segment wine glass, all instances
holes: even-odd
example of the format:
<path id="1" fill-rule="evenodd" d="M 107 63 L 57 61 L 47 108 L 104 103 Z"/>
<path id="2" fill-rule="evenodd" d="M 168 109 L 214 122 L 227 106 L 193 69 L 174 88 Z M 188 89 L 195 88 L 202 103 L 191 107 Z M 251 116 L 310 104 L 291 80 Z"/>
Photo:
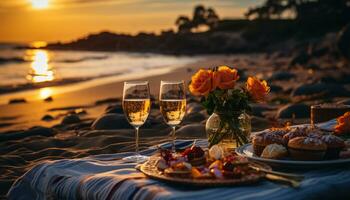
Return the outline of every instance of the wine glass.
<path id="1" fill-rule="evenodd" d="M 175 132 L 176 126 L 180 124 L 186 112 L 186 99 L 185 86 L 184 81 L 161 81 L 159 97 L 160 110 L 166 123 L 172 127 L 172 152 L 175 153 Z"/>
<path id="2" fill-rule="evenodd" d="M 147 156 L 143 156 L 139 154 L 139 129 L 145 122 L 150 112 L 151 104 L 149 87 L 149 83 L 146 81 L 134 81 L 132 82 L 124 82 L 123 97 L 122 105 L 124 113 L 128 121 L 135 129 L 136 147 L 135 151 L 135 155 L 123 158 L 123 160 L 131 162 L 135 162 L 140 163 L 145 161 L 149 158 Z"/>

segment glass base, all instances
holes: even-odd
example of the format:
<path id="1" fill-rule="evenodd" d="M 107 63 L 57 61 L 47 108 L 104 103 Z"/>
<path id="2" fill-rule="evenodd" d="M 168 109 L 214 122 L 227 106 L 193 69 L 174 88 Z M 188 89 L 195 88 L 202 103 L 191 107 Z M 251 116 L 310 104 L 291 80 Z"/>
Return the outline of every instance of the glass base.
<path id="1" fill-rule="evenodd" d="M 148 156 L 144 156 L 139 154 L 138 155 L 134 155 L 126 157 L 125 157 L 121 160 L 128 162 L 143 163 L 149 159 L 149 157 Z"/>

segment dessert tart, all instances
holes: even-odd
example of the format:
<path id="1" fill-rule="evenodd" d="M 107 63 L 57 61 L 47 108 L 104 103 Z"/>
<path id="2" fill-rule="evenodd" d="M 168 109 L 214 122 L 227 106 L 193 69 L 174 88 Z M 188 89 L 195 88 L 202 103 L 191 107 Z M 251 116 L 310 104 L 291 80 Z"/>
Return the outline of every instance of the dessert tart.
<path id="1" fill-rule="evenodd" d="M 283 138 L 279 135 L 275 134 L 272 132 L 264 132 L 259 134 L 258 134 L 253 137 L 252 142 L 254 152 L 257 156 L 261 156 L 261 154 L 266 146 L 272 144 L 283 144 Z"/>
<path id="2" fill-rule="evenodd" d="M 337 159 L 339 158 L 339 154 L 342 149 L 344 149 L 345 145 L 345 141 L 340 138 L 334 135 L 325 135 L 320 137 L 320 138 L 327 146 L 326 154 L 325 155 L 325 159 Z"/>
<path id="3" fill-rule="evenodd" d="M 293 159 L 298 160 L 322 160 L 324 157 L 326 152 L 327 146 L 322 140 L 316 138 L 304 137 L 297 137 L 290 140 L 289 139 L 288 145 L 288 149 L 289 153 Z"/>
<path id="4" fill-rule="evenodd" d="M 185 150 L 182 154 L 183 156 L 187 157 L 188 162 L 193 166 L 200 166 L 205 164 L 206 162 L 206 158 L 205 153 L 202 148 L 201 148 L 197 146 L 192 146 L 192 147 Z"/>
<path id="5" fill-rule="evenodd" d="M 302 137 L 307 136 L 307 128 L 302 128 L 296 127 L 298 128 L 293 128 L 293 129 L 283 136 L 283 138 L 284 144 L 288 144 L 289 140 L 290 140 L 297 137 Z"/>
<path id="6" fill-rule="evenodd" d="M 287 157 L 288 153 L 287 149 L 282 145 L 278 144 L 271 144 L 267 146 L 266 146 L 263 151 L 261 155 L 262 158 L 273 159 L 281 159 L 285 157 Z"/>

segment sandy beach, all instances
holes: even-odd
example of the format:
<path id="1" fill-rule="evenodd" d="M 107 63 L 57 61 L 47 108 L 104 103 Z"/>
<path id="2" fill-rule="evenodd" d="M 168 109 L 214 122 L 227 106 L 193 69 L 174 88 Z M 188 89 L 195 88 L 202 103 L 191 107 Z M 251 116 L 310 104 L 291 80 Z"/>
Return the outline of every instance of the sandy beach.
<path id="1" fill-rule="evenodd" d="M 264 55 L 257 54 L 255 55 L 243 55 L 221 56 L 210 55 L 204 56 L 200 61 L 179 67 L 156 70 L 131 75 L 127 74 L 123 76 L 103 78 L 76 84 L 49 87 L 28 91 L 4 94 L 0 96 L 0 108 L 3 112 L 0 113 L 1 125 L 0 130 L 4 131 L 18 129 L 25 129 L 36 125 L 51 126 L 60 122 L 63 112 L 73 110 L 68 107 L 83 108 L 89 111 L 87 116 L 95 118 L 101 114 L 105 108 L 102 104 L 114 103 L 112 101 L 120 101 L 120 97 L 122 96 L 123 82 L 130 80 L 149 80 L 151 93 L 154 97 L 158 96 L 160 80 L 183 80 L 189 83 L 190 79 L 194 72 L 200 68 L 209 68 L 224 64 L 231 66 L 235 66 L 243 71 L 251 71 L 251 73 L 260 73 L 260 76 L 268 75 L 268 69 L 261 67 L 249 66 L 257 59 L 262 61 L 260 65 L 269 65 L 263 60 Z M 48 122 L 40 119 L 46 114 L 50 114 L 54 116 L 60 116 Z M 26 99 L 26 103 L 11 104 L 7 103 L 12 99 Z M 54 100 L 48 102 L 43 100 L 43 94 L 45 98 L 51 96 Z M 105 100 L 107 103 L 98 103 Z M 49 94 L 44 94 L 47 90 Z"/>
<path id="2" fill-rule="evenodd" d="M 327 67 L 311 72 L 307 69 L 301 67 L 289 69 L 290 57 L 284 56 L 260 54 L 237 55 L 209 56 L 203 60 L 168 71 L 157 74 L 149 74 L 145 73 L 119 80 L 100 81 L 83 83 L 79 86 L 65 85 L 67 92 L 57 93 L 53 92 L 51 101 L 45 101 L 35 96 L 39 94 L 41 89 L 27 92 L 8 94 L 7 98 L 1 97 L 3 102 L 9 101 L 9 98 L 24 98 L 28 102 L 11 104 L 5 103 L 0 106 L 0 119 L 1 123 L 0 146 L 1 155 L 0 160 L 0 181 L 1 195 L 5 195 L 14 180 L 35 165 L 45 160 L 53 160 L 67 158 L 77 158 L 91 155 L 129 151 L 134 151 L 134 132 L 124 117 L 121 105 L 121 97 L 124 80 L 149 80 L 153 97 L 151 113 L 146 123 L 141 129 L 141 149 L 168 140 L 168 135 L 171 129 L 164 123 L 158 107 L 157 100 L 160 80 L 185 80 L 187 84 L 194 72 L 200 68 L 207 68 L 224 64 L 238 69 L 241 78 L 239 84 L 243 84 L 247 76 L 254 75 L 269 80 L 271 91 L 268 104 L 253 105 L 252 123 L 253 131 L 261 130 L 273 126 L 282 126 L 285 121 L 291 121 L 296 124 L 309 122 L 309 105 L 325 102 L 325 98 L 313 98 L 313 89 L 306 89 L 302 95 L 293 95 L 297 89 L 309 83 L 311 79 L 320 79 L 331 70 Z M 205 122 L 208 116 L 196 98 L 189 96 L 187 100 L 187 114 L 176 134 L 178 138 L 206 138 L 205 129 Z M 345 101 L 349 102 L 347 94 L 334 90 L 328 95 L 333 95 L 330 101 L 334 102 Z M 348 88 L 350 81 L 345 77 L 349 84 L 344 84 L 344 90 Z M 327 83 L 325 87 L 334 87 L 334 83 Z M 65 87 L 59 89 L 65 91 Z M 53 87 L 53 91 L 57 88 Z"/>

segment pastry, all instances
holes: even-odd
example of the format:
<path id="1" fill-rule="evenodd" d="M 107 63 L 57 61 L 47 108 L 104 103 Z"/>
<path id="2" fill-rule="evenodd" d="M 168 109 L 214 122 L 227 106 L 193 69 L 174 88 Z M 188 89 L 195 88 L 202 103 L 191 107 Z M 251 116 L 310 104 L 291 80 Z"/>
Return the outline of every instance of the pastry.
<path id="1" fill-rule="evenodd" d="M 288 151 L 287 150 L 283 145 L 277 144 L 270 144 L 265 147 L 261 155 L 262 158 L 273 159 L 280 159 L 287 156 L 288 155 Z"/>
<path id="2" fill-rule="evenodd" d="M 222 166 L 222 170 L 224 177 L 233 178 L 240 178 L 242 174 L 243 175 L 245 171 L 249 170 L 248 164 L 249 164 L 248 160 L 244 157 L 240 157 L 232 155 L 231 156 L 227 156 L 224 160 L 224 162 Z"/>
<path id="3" fill-rule="evenodd" d="M 290 140 L 289 139 L 288 145 L 288 149 L 289 153 L 293 159 L 298 160 L 321 160 L 323 159 L 326 152 L 327 146 L 324 142 L 319 139 L 315 138 L 305 137 L 297 137 Z"/>
<path id="4" fill-rule="evenodd" d="M 290 140 L 296 137 L 300 137 L 307 136 L 307 132 L 306 128 L 302 128 L 296 127 L 298 128 L 293 128 L 293 129 L 283 136 L 284 145 L 285 144 L 287 145 L 289 141 Z"/>
<path id="5" fill-rule="evenodd" d="M 335 159 L 339 158 L 339 154 L 341 150 L 345 147 L 345 143 L 344 140 L 334 135 L 325 135 L 320 137 L 320 138 L 327 146 L 326 154 L 325 155 L 325 159 Z"/>
<path id="6" fill-rule="evenodd" d="M 180 162 L 182 163 L 178 163 L 170 167 L 165 169 L 164 172 L 166 175 L 174 177 L 183 178 L 187 178 L 191 176 L 192 172 L 192 168 L 191 164 L 184 162 Z"/>
<path id="7" fill-rule="evenodd" d="M 290 128 L 288 127 L 284 127 L 286 128 L 272 128 L 268 129 L 269 132 L 280 136 L 282 137 L 290 131 Z"/>
<path id="8" fill-rule="evenodd" d="M 253 136 L 252 142 L 254 153 L 258 156 L 260 156 L 265 147 L 270 144 L 283 144 L 283 140 L 281 136 L 270 132 L 266 132 L 255 135 L 254 138 Z"/>
<path id="9" fill-rule="evenodd" d="M 189 163 L 191 163 L 191 165 L 196 166 L 204 165 L 206 162 L 205 152 L 203 151 L 201 147 L 196 146 L 192 146 L 192 147 L 185 150 L 182 155 L 187 157 Z"/>
<path id="10" fill-rule="evenodd" d="M 339 158 L 345 159 L 349 159 L 350 157 L 350 150 L 345 150 L 347 151 L 341 151 L 339 154 Z"/>

